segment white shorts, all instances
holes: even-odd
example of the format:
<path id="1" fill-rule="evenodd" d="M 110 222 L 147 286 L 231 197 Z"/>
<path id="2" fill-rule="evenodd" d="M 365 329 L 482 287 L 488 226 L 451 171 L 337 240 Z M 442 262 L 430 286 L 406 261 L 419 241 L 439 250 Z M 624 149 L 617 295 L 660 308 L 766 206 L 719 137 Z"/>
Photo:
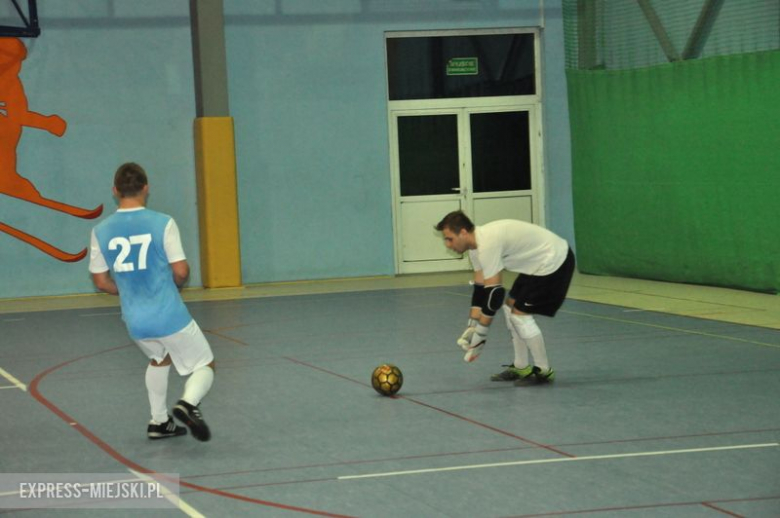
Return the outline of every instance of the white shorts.
<path id="1" fill-rule="evenodd" d="M 134 340 L 147 357 L 159 363 L 163 361 L 166 355 L 170 355 L 172 361 L 178 373 L 183 376 L 188 375 L 198 369 L 207 365 L 212 362 L 214 358 L 208 342 L 194 319 L 188 325 L 178 332 L 165 337 Z"/>

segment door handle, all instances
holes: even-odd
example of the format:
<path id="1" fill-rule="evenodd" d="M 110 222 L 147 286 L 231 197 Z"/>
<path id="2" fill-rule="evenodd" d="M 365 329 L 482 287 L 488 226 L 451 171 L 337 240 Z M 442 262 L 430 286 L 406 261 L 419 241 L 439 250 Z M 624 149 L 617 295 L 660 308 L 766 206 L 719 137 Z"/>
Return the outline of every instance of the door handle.
<path id="1" fill-rule="evenodd" d="M 459 193 L 465 195 L 467 194 L 467 188 L 456 187 L 452 187 L 451 190 Z"/>

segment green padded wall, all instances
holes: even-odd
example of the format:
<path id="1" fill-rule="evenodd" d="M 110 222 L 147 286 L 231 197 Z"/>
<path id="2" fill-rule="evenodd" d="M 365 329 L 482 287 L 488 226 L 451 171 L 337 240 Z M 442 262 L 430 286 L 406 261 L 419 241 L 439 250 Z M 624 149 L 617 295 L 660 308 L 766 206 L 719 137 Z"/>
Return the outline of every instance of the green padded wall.
<path id="1" fill-rule="evenodd" d="M 571 118 L 575 228 L 579 268 L 581 272 L 731 287 L 776 293 L 780 290 L 780 51 L 771 51 L 678 62 L 641 69 L 618 71 L 567 69 Z"/>

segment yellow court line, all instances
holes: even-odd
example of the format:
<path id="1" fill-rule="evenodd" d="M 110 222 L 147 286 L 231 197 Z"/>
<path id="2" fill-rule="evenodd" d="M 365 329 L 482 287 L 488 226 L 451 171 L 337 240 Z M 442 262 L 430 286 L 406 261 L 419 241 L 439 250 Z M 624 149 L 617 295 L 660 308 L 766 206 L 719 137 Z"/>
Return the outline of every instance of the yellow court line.
<path id="1" fill-rule="evenodd" d="M 624 323 L 628 323 L 665 330 L 676 331 L 683 333 L 721 339 L 747 343 L 757 345 L 775 348 L 780 348 L 780 344 L 773 344 L 724 335 L 699 331 L 688 330 L 679 328 L 630 320 L 591 314 L 567 310 L 561 310 L 562 313 L 570 314 Z M 687 318 L 696 318 L 687 316 L 674 314 L 674 316 L 683 316 Z"/>

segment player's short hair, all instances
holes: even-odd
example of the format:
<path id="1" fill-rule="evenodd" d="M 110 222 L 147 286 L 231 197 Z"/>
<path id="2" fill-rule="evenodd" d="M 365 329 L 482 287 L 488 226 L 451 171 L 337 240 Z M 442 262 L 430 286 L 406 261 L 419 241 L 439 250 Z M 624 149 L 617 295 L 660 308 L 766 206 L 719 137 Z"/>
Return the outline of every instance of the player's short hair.
<path id="1" fill-rule="evenodd" d="M 462 228 L 463 229 L 470 233 L 474 231 L 474 224 L 465 213 L 460 210 L 451 212 L 444 217 L 435 227 L 436 230 L 440 232 L 447 228 L 455 234 L 459 234 Z"/>
<path id="2" fill-rule="evenodd" d="M 131 161 L 120 166 L 117 170 L 114 176 L 114 186 L 121 198 L 133 197 L 138 195 L 148 183 L 147 175 L 144 169 L 139 165 Z"/>

